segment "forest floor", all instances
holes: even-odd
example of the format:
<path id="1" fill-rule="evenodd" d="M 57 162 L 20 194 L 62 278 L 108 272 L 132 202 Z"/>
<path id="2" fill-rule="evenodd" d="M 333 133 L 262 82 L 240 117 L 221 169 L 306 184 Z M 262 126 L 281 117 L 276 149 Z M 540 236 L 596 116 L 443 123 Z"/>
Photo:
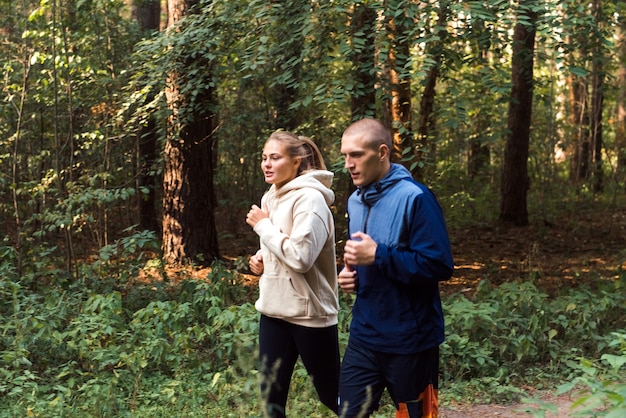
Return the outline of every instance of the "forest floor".
<path id="1" fill-rule="evenodd" d="M 527 227 L 514 227 L 498 225 L 487 225 L 449 230 L 455 261 L 455 272 L 452 280 L 442 283 L 441 289 L 444 294 L 463 292 L 469 295 L 474 291 L 481 280 L 489 280 L 492 285 L 521 280 L 533 280 L 538 287 L 551 295 L 558 294 L 560 288 L 574 286 L 599 280 L 615 279 L 626 267 L 626 207 L 614 207 L 601 209 L 574 210 L 557 220 L 533 222 Z M 230 238 L 220 240 L 222 254 L 229 260 L 244 260 L 257 249 L 257 238 L 245 223 L 245 213 L 238 216 L 229 212 L 222 218 L 224 222 L 218 222 L 221 234 Z M 497 404 L 457 404 L 441 406 L 440 417 L 448 418 L 532 417 L 528 404 L 501 405 Z M 569 395 L 556 397 L 550 393 L 533 393 L 529 390 L 529 395 L 558 407 L 558 413 L 546 413 L 547 418 L 569 417 L 572 400 Z M 256 282 L 256 276 L 244 275 L 244 279 L 253 286 Z M 337 253 L 341 254 L 342 248 L 338 246 Z"/>

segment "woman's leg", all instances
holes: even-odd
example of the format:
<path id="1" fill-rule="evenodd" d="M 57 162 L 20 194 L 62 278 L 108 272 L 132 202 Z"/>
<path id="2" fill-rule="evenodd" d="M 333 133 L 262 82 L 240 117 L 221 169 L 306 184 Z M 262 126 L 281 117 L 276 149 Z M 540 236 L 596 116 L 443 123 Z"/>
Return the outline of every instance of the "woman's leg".
<path id="1" fill-rule="evenodd" d="M 298 355 L 297 349 L 291 334 L 291 324 L 281 320 L 261 315 L 259 333 L 259 357 L 261 364 L 260 369 L 262 374 L 261 389 L 262 402 L 265 406 L 267 417 L 276 418 L 284 418 L 290 382 L 293 371 Z"/>
<path id="2" fill-rule="evenodd" d="M 298 326 L 294 326 L 294 338 L 301 358 L 304 365 L 312 379 L 320 400 L 325 405 L 334 412 L 338 413 L 338 395 L 340 360 L 338 342 L 337 325 L 325 328 L 313 328 Z"/>

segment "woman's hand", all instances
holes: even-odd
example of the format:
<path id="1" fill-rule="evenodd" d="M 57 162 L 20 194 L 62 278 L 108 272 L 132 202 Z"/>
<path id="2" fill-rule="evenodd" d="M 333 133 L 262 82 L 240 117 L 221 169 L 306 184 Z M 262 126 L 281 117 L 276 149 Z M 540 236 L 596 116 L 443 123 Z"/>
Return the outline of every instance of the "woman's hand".
<path id="1" fill-rule="evenodd" d="M 246 223 L 250 225 L 253 229 L 257 223 L 261 220 L 269 217 L 268 210 L 263 210 L 256 205 L 252 205 L 252 206 L 246 217 Z M 264 209 L 268 209 L 265 206 Z"/>
<path id="2" fill-rule="evenodd" d="M 260 252 L 250 257 L 249 262 L 249 267 L 251 272 L 256 275 L 260 275 L 263 273 L 264 269 L 264 265 L 262 257 L 262 255 Z"/>

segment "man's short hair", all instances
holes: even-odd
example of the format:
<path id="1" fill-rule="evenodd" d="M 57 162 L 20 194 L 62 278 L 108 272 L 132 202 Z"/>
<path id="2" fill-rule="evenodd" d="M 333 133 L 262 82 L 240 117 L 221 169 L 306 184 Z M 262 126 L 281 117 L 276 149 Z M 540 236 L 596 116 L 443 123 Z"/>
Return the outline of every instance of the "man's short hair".
<path id="1" fill-rule="evenodd" d="M 365 118 L 355 122 L 346 129 L 343 135 L 362 135 L 367 145 L 373 149 L 377 149 L 381 144 L 385 144 L 391 151 L 392 147 L 392 138 L 389 130 L 383 123 L 376 119 L 370 118 Z"/>

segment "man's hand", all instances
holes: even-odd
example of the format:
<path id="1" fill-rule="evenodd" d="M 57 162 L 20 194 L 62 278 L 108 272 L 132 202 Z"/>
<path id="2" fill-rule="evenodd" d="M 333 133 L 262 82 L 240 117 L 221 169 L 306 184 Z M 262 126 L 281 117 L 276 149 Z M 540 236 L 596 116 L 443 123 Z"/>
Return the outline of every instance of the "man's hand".
<path id="1" fill-rule="evenodd" d="M 377 246 L 376 242 L 368 235 L 360 231 L 355 233 L 351 237 L 352 239 L 347 241 L 344 250 L 344 260 L 346 264 L 351 266 L 360 265 L 370 265 L 374 263 Z"/>
<path id="2" fill-rule="evenodd" d="M 345 263 L 344 268 L 339 272 L 338 277 L 338 281 L 339 285 L 343 291 L 347 293 L 351 293 L 355 292 L 358 285 L 358 278 L 356 273 L 349 264 Z"/>

